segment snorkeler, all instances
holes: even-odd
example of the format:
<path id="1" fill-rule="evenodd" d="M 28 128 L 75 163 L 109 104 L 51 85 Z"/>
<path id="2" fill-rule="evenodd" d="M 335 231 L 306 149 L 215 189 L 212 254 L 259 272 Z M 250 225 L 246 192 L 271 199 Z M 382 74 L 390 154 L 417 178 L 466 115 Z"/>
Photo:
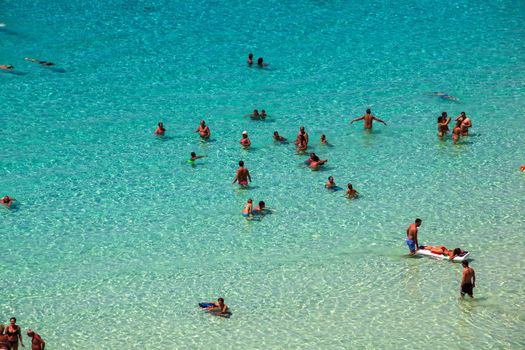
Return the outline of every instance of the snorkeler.
<path id="1" fill-rule="evenodd" d="M 347 190 L 346 194 L 349 199 L 351 199 L 357 197 L 359 193 L 354 189 L 353 190 L 353 185 L 350 183 L 349 182 L 347 186 Z"/>
<path id="2" fill-rule="evenodd" d="M 277 142 L 286 142 L 287 140 L 287 139 L 280 135 L 279 135 L 278 131 L 274 131 L 273 138 L 274 141 Z"/>
<path id="3" fill-rule="evenodd" d="M 364 120 L 364 129 L 372 129 L 372 125 L 374 120 L 383 123 L 384 125 L 388 125 L 384 121 L 372 115 L 371 116 L 371 111 L 372 110 L 368 109 L 366 110 L 366 114 L 362 116 L 351 121 L 350 124 L 360 120 Z"/>
<path id="4" fill-rule="evenodd" d="M 250 174 L 248 169 L 244 167 L 244 163 L 241 159 L 238 164 L 239 164 L 239 168 L 237 170 L 235 178 L 232 184 L 234 184 L 238 182 L 240 186 L 244 187 L 248 186 L 248 183 L 252 181 Z"/>
<path id="5" fill-rule="evenodd" d="M 44 66 L 51 66 L 55 65 L 54 63 L 47 61 L 41 61 L 36 59 L 30 58 L 24 58 L 24 60 L 32 62 L 37 63 Z"/>
<path id="6" fill-rule="evenodd" d="M 251 143 L 250 139 L 249 139 L 247 131 L 243 131 L 242 134 L 242 140 L 241 138 L 240 143 L 244 148 L 250 147 Z"/>
<path id="7" fill-rule="evenodd" d="M 250 67 L 253 63 L 253 53 L 249 53 L 247 61 L 247 62 Z"/>
<path id="8" fill-rule="evenodd" d="M 154 133 L 155 135 L 162 136 L 165 134 L 166 128 L 165 130 L 164 126 L 162 122 L 160 122 L 159 121 L 158 126 Z"/>
<path id="9" fill-rule="evenodd" d="M 0 199 L 0 204 L 4 205 L 5 207 L 9 209 L 13 202 L 17 200 L 13 197 L 5 196 Z"/>
<path id="10" fill-rule="evenodd" d="M 334 180 L 333 176 L 329 176 L 328 179 L 327 183 L 325 184 L 325 188 L 330 189 L 335 189 L 337 185 L 336 184 L 334 181 Z"/>
<path id="11" fill-rule="evenodd" d="M 269 65 L 268 63 L 264 63 L 263 57 L 259 57 L 257 63 L 258 67 L 262 68 L 267 66 Z"/>
<path id="12" fill-rule="evenodd" d="M 249 198 L 243 208 L 242 216 L 246 218 L 250 217 L 250 215 L 253 215 L 253 202 L 251 198 Z"/>
<path id="13" fill-rule="evenodd" d="M 11 65 L 0 65 L 0 69 L 9 70 L 14 69 L 15 67 Z"/>
<path id="14" fill-rule="evenodd" d="M 202 120 L 199 126 L 195 132 L 196 133 L 198 132 L 203 139 L 207 139 L 210 137 L 211 133 L 209 128 L 206 124 L 204 120 Z"/>
<path id="15" fill-rule="evenodd" d="M 459 99 L 458 98 L 451 95 L 445 94 L 447 93 L 439 92 L 433 92 L 432 94 L 445 100 L 455 101 L 459 101 Z"/>

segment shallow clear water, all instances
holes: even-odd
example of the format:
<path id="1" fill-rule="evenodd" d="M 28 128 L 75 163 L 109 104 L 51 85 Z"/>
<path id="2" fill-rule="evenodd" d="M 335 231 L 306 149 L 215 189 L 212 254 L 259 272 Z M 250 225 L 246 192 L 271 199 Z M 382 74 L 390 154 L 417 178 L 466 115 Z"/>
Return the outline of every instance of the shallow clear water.
<path id="1" fill-rule="evenodd" d="M 15 210 L 0 210 L 2 251 L 0 321 L 15 315 L 23 328 L 34 327 L 54 349 L 185 349 L 189 348 L 282 349 L 414 348 L 431 344 L 435 348 L 524 348 L 524 289 L 525 175 L 519 172 L 525 149 L 525 6 L 522 2 L 418 1 L 366 4 L 357 1 L 283 3 L 270 1 L 230 2 L 83 2 L 75 0 L 44 3 L 1 1 L 0 64 L 14 64 L 17 74 L 0 73 L 3 101 L 0 116 L 0 195 L 9 194 L 20 200 Z M 478 276 L 475 301 L 458 299 L 461 265 L 427 259 L 406 259 L 405 227 L 417 217 L 423 218 L 419 242 L 468 249 Z M 436 139 L 436 117 L 444 110 L 454 117 L 464 110 L 473 120 L 472 136 L 457 145 Z M 313 172 L 302 165 L 307 156 L 297 155 L 292 145 L 275 145 L 270 138 L 275 129 L 292 141 L 302 124 L 310 134 L 312 150 L 330 161 L 323 171 Z M 196 303 L 223 295 L 234 314 L 228 321 L 201 313 Z M 247 222 L 239 215 L 248 197 L 276 209 L 258 222 Z M 244 159 L 253 176 L 253 188 L 242 191 L 231 185 L 238 160 Z M 362 197 L 352 201 L 322 188 L 330 174 L 341 187 L 351 181 Z M 363 132 L 361 123 L 347 124 L 369 107 L 389 125 L 376 124 L 373 133 Z M 203 144 L 193 132 L 202 118 L 212 129 L 212 141 Z M 55 61 L 65 74 L 22 61 L 23 56 Z M 265 58 L 271 69 L 248 68 L 245 62 L 248 51 Z M 241 118 L 255 108 L 267 110 L 271 118 L 263 123 Z M 165 123 L 169 135 L 162 141 L 151 135 L 159 119 Z M 458 104 L 427 95 L 433 91 L 445 91 L 462 99 Z M 248 130 L 254 146 L 247 152 L 237 144 L 243 130 Z M 185 162 L 192 151 L 209 156 L 192 167 Z M 325 133 L 333 148 L 319 145 L 320 133 Z"/>

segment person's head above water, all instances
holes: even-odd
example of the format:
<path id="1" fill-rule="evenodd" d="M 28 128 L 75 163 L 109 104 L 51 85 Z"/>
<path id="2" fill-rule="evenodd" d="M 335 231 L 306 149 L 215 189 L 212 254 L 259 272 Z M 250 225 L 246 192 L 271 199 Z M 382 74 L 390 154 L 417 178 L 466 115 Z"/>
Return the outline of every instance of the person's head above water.
<path id="1" fill-rule="evenodd" d="M 279 136 L 278 131 L 274 131 L 273 135 L 274 133 L 274 136 Z"/>
<path id="2" fill-rule="evenodd" d="M 244 167 L 244 161 L 240 160 L 242 161 L 238 161 L 240 162 L 238 163 L 240 167 Z"/>
<path id="3" fill-rule="evenodd" d="M 158 123 L 158 127 L 163 128 L 163 124 L 164 123 L 160 122 Z"/>
<path id="4" fill-rule="evenodd" d="M 253 201 L 250 197 L 247 201 L 249 203 L 253 203 Z"/>
<path id="5" fill-rule="evenodd" d="M 416 218 L 415 223 L 418 228 L 421 224 L 422 222 L 422 220 L 420 218 Z"/>
<path id="6" fill-rule="evenodd" d="M 447 112 L 442 112 L 442 117 L 445 118 L 447 117 Z"/>
<path id="7" fill-rule="evenodd" d="M 195 152 L 191 152 L 191 156 L 192 158 L 196 157 L 196 153 Z"/>
<path id="8" fill-rule="evenodd" d="M 248 57 L 250 60 L 253 59 L 253 53 L 249 53 Z"/>
<path id="9" fill-rule="evenodd" d="M 463 260 L 462 263 L 463 266 L 465 267 L 469 267 L 469 264 L 467 260 Z"/>
<path id="10" fill-rule="evenodd" d="M 466 113 L 465 112 L 461 112 L 460 115 L 462 117 L 466 117 Z"/>
<path id="11" fill-rule="evenodd" d="M 349 190 L 352 190 L 353 189 L 353 185 L 350 183 L 349 182 L 347 186 Z"/>
<path id="12" fill-rule="evenodd" d="M 366 114 L 371 114 L 371 109 L 367 109 L 366 112 Z"/>
<path id="13" fill-rule="evenodd" d="M 218 303 L 222 305 L 223 303 L 224 305 L 224 299 L 222 298 L 218 298 Z"/>
<path id="14" fill-rule="evenodd" d="M 333 182 L 334 180 L 333 176 L 329 176 L 328 179 L 329 182 Z"/>
<path id="15" fill-rule="evenodd" d="M 200 124 L 202 125 L 200 126 L 205 126 L 206 124 L 204 120 L 201 120 Z"/>
<path id="16" fill-rule="evenodd" d="M 257 61 L 258 66 L 259 65 L 263 65 L 263 57 L 259 57 Z"/>
<path id="17" fill-rule="evenodd" d="M 254 116 L 258 116 L 259 114 L 258 109 L 254 109 L 253 114 Z"/>
<path id="18" fill-rule="evenodd" d="M 460 255 L 462 250 L 459 248 L 455 248 L 453 251 L 453 255 L 458 256 L 456 255 Z"/>

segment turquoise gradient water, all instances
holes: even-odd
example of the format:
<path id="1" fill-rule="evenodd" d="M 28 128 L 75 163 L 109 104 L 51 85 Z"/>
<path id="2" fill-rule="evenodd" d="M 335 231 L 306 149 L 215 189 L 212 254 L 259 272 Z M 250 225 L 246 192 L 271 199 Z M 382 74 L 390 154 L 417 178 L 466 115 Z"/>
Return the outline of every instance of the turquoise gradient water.
<path id="1" fill-rule="evenodd" d="M 39 2 L 3 0 L 0 4 L 0 63 L 17 66 L 14 74 L 0 72 L 2 107 L 0 115 L 0 195 L 9 194 L 20 200 L 15 210 L 1 210 L 0 321 L 16 315 L 22 328 L 34 327 L 46 340 L 50 349 L 382 349 L 434 347 L 517 349 L 525 346 L 524 286 L 525 175 L 518 171 L 524 161 L 525 105 L 525 6 L 522 2 L 410 1 L 367 3 L 355 1 L 309 2 L 251 1 L 247 2 L 121 1 L 96 2 L 69 1 Z M 423 218 L 419 242 L 468 249 L 478 277 L 475 301 L 458 299 L 461 266 L 443 261 L 406 258 L 405 229 L 417 217 Z M 456 117 L 463 110 L 473 119 L 472 135 L 457 145 L 436 139 L 436 118 L 443 110 Z M 296 154 L 293 144 L 275 145 L 270 138 L 275 129 L 293 141 L 301 124 L 310 132 L 312 150 L 330 162 L 322 171 L 312 172 L 303 165 L 306 156 Z M 234 314 L 228 321 L 201 313 L 195 304 L 223 295 Z M 260 221 L 248 222 L 239 215 L 247 198 L 265 201 L 275 212 Z M 330 174 L 341 187 L 350 181 L 362 196 L 352 201 L 322 188 Z M 253 186 L 245 191 L 231 185 L 239 159 L 244 159 L 253 176 Z M 389 125 L 376 124 L 373 133 L 364 132 L 361 125 L 348 122 L 370 108 Z M 202 118 L 211 126 L 212 140 L 204 144 L 193 132 Z M 268 70 L 246 67 L 245 60 L 249 51 L 271 63 Z M 54 71 L 22 60 L 25 56 L 56 62 L 65 72 Z M 256 108 L 266 109 L 272 117 L 263 123 L 241 118 Z M 442 90 L 460 98 L 460 103 L 446 102 L 425 93 Z M 169 132 L 163 141 L 152 136 L 157 122 L 162 120 Z M 248 151 L 240 149 L 241 131 L 248 130 L 254 146 Z M 194 167 L 186 163 L 191 151 L 209 155 Z M 319 145 L 320 133 L 325 133 L 333 148 Z"/>

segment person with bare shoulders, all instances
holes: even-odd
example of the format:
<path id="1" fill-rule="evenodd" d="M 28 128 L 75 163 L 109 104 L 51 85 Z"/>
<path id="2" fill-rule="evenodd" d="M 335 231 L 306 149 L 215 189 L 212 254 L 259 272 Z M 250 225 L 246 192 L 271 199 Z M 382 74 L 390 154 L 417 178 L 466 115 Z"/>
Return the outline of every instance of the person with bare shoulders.
<path id="1" fill-rule="evenodd" d="M 328 143 L 327 138 L 326 140 L 326 135 L 324 134 L 322 134 L 320 139 L 320 143 L 324 145 L 327 145 Z"/>
<path id="2" fill-rule="evenodd" d="M 418 227 L 421 225 L 422 221 L 421 219 L 417 218 L 414 223 L 410 224 L 408 228 L 407 229 L 407 235 L 406 242 L 408 246 L 410 251 L 410 255 L 414 255 L 419 247 L 418 242 Z"/>
<path id="3" fill-rule="evenodd" d="M 451 117 L 448 117 L 446 112 L 442 112 L 442 114 L 438 119 L 438 137 L 441 139 L 447 134 L 449 130 L 448 125 L 451 121 Z"/>
<path id="4" fill-rule="evenodd" d="M 254 109 L 253 113 L 245 115 L 244 117 L 249 117 L 253 119 L 257 119 L 261 116 L 258 110 L 256 109 Z"/>
<path id="5" fill-rule="evenodd" d="M 196 133 L 198 132 L 203 139 L 207 139 L 210 137 L 211 133 L 209 128 L 206 124 L 204 120 L 202 120 L 199 126 L 195 132 Z"/>
<path id="6" fill-rule="evenodd" d="M 24 60 L 39 64 L 43 66 L 51 66 L 55 65 L 54 63 L 47 61 L 41 61 L 36 59 L 30 58 L 24 58 Z"/>
<path id="7" fill-rule="evenodd" d="M 472 123 L 470 119 L 466 114 L 465 112 L 461 112 L 459 116 L 456 119 L 457 122 L 461 121 L 460 127 L 462 136 L 468 136 L 469 128 L 473 127 L 472 126 Z"/>
<path id="8" fill-rule="evenodd" d="M 0 69 L 7 70 L 11 70 L 15 68 L 14 66 L 10 65 L 0 65 Z"/>
<path id="9" fill-rule="evenodd" d="M 461 133 L 461 121 L 457 121 L 456 124 L 453 129 L 452 134 L 452 138 L 455 144 L 459 142 Z"/>
<path id="10" fill-rule="evenodd" d="M 1 204 L 7 208 L 9 209 L 10 207 L 16 199 L 12 197 L 6 196 L 5 196 L 0 199 L 0 204 Z"/>
<path id="11" fill-rule="evenodd" d="M 329 176 L 328 179 L 327 183 L 325 184 L 325 188 L 328 189 L 335 189 L 337 186 L 334 180 L 333 176 Z"/>
<path id="12" fill-rule="evenodd" d="M 249 53 L 248 57 L 247 62 L 248 65 L 251 66 L 253 65 L 253 53 Z"/>
<path id="13" fill-rule="evenodd" d="M 166 130 L 162 122 L 159 122 L 158 125 L 157 129 L 155 130 L 154 134 L 158 136 L 162 136 L 164 135 Z"/>
<path id="14" fill-rule="evenodd" d="M 473 297 L 473 288 L 475 288 L 475 284 L 476 280 L 475 272 L 470 266 L 469 268 L 469 263 L 466 259 L 462 262 L 463 268 L 460 293 L 462 298 L 463 298 L 465 294 L 468 294 L 472 299 Z"/>
<path id="15" fill-rule="evenodd" d="M 360 120 L 364 120 L 364 128 L 367 129 L 372 129 L 372 125 L 374 120 L 383 123 L 384 125 L 388 125 L 384 121 L 372 115 L 370 109 L 366 109 L 366 114 L 361 117 L 355 119 L 350 122 L 350 124 Z"/>
<path id="16" fill-rule="evenodd" d="M 264 109 L 261 111 L 260 118 L 263 120 L 265 120 L 267 116 L 267 114 L 265 110 Z"/>
<path id="17" fill-rule="evenodd" d="M 287 139 L 280 135 L 279 135 L 278 131 L 274 131 L 273 138 L 274 141 L 277 142 L 286 142 L 287 140 Z"/>
<path id="18" fill-rule="evenodd" d="M 244 167 L 244 163 L 241 159 L 241 161 L 239 161 L 239 168 L 237 169 L 236 176 L 232 184 L 235 184 L 237 181 L 241 187 L 246 187 L 252 180 L 248 169 Z"/>
<path id="19" fill-rule="evenodd" d="M 359 193 L 354 189 L 353 190 L 353 185 L 350 183 L 349 182 L 347 186 L 347 190 L 346 194 L 349 199 L 355 198 L 357 197 Z"/>
<path id="20" fill-rule="evenodd" d="M 10 318 L 10 323 L 5 330 L 6 335 L 7 334 L 10 347 L 11 350 L 18 350 L 18 347 L 19 341 L 23 348 L 24 346 L 21 334 L 21 328 L 17 325 L 16 324 L 16 319 L 17 318 L 14 317 Z"/>
<path id="21" fill-rule="evenodd" d="M 218 298 L 218 301 L 212 306 L 208 308 L 207 309 L 207 310 L 212 312 L 217 316 L 229 317 L 231 314 L 228 307 L 224 302 L 224 298 Z"/>
<path id="22" fill-rule="evenodd" d="M 34 332 L 32 329 L 28 329 L 27 334 L 31 339 L 32 337 L 31 344 L 31 350 L 44 350 L 45 348 L 45 342 L 38 333 Z"/>
<path id="23" fill-rule="evenodd" d="M 328 159 L 322 160 L 315 154 L 317 153 L 312 152 L 309 158 L 306 162 L 311 168 L 316 169 L 328 162 Z"/>
<path id="24" fill-rule="evenodd" d="M 242 132 L 242 137 L 240 141 L 240 143 L 243 147 L 247 148 L 251 146 L 251 142 L 248 136 L 247 130 Z"/>
<path id="25" fill-rule="evenodd" d="M 305 136 L 301 134 L 300 134 L 297 139 L 296 142 L 297 151 L 305 151 L 307 148 L 307 140 Z"/>
<path id="26" fill-rule="evenodd" d="M 253 210 L 253 201 L 250 197 L 247 201 L 247 202 L 244 207 L 241 215 L 247 219 L 249 219 L 252 214 Z"/>
<path id="27" fill-rule="evenodd" d="M 309 136 L 307 132 L 305 130 L 304 126 L 301 126 L 298 135 L 297 134 L 296 144 L 299 144 L 300 140 L 300 136 L 303 136 L 305 142 L 307 146 L 309 141 Z"/>
<path id="28" fill-rule="evenodd" d="M 0 324 L 0 350 L 8 350 L 10 349 L 10 345 L 9 343 L 7 334 L 4 334 L 5 326 L 2 324 Z"/>

